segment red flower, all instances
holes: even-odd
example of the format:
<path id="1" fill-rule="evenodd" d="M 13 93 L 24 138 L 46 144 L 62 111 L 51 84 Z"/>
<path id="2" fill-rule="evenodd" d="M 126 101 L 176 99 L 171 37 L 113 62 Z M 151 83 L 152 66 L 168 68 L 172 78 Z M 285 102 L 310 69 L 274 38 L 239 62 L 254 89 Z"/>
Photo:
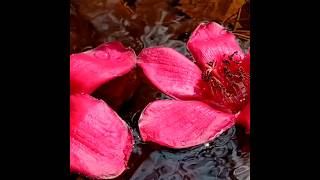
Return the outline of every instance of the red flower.
<path id="1" fill-rule="evenodd" d="M 192 34 L 187 44 L 188 49 L 191 52 L 199 67 L 187 58 L 173 49 L 165 47 L 155 47 L 143 49 L 138 58 L 138 64 L 142 69 L 147 78 L 161 91 L 175 99 L 176 100 L 166 100 L 156 101 L 149 104 L 142 113 L 139 122 L 140 133 L 144 141 L 152 141 L 168 147 L 179 148 L 184 148 L 204 143 L 213 139 L 230 127 L 235 123 L 236 115 L 248 102 L 250 90 L 249 89 L 250 54 L 244 54 L 238 44 L 233 34 L 227 31 L 217 23 L 199 24 Z M 249 121 L 249 119 L 243 119 L 242 121 Z"/>
<path id="2" fill-rule="evenodd" d="M 104 101 L 95 99 L 89 95 L 97 89 L 111 80 L 126 74 L 135 67 L 136 60 L 135 53 L 130 49 L 125 48 L 120 42 L 113 42 L 111 43 L 106 43 L 92 50 L 77 54 L 70 55 L 70 81 L 71 85 L 70 108 L 70 167 L 71 171 L 83 174 L 92 178 L 107 179 L 119 176 L 126 168 L 133 146 L 133 137 L 131 131 L 126 124 Z"/>

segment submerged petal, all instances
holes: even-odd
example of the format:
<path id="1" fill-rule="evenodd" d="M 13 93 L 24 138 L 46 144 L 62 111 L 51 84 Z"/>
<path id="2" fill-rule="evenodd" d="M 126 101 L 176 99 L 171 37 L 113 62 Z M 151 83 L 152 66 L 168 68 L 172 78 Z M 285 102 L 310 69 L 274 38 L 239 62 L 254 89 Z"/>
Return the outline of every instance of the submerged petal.
<path id="1" fill-rule="evenodd" d="M 147 78 L 159 89 L 163 92 L 172 97 L 180 99 L 206 99 L 206 93 L 209 89 L 208 85 L 201 79 L 201 70 L 190 60 L 178 52 L 171 48 L 163 47 L 153 47 L 151 48 L 147 48 L 142 50 L 138 57 L 138 64 L 142 69 Z"/>
<path id="2" fill-rule="evenodd" d="M 246 106 L 245 106 L 243 110 L 242 110 L 237 118 L 236 122 L 246 128 L 246 133 L 249 134 L 250 134 L 250 102 L 248 102 Z"/>
<path id="3" fill-rule="evenodd" d="M 142 113 L 139 122 L 140 133 L 143 141 L 149 141 L 157 143 L 161 145 L 173 148 L 185 148 L 201 144 L 211 140 L 218 136 L 233 125 L 235 117 L 234 115 L 215 110 L 203 102 L 197 101 L 164 100 L 158 100 L 149 104 Z"/>
<path id="4" fill-rule="evenodd" d="M 88 95 L 82 95 L 78 94 L 70 96 L 70 168 L 72 172 L 76 172 L 94 178 L 110 178 L 118 176 L 126 169 L 128 160 L 130 156 L 133 146 L 133 139 L 131 131 L 126 124 L 107 104 Z"/>
<path id="5" fill-rule="evenodd" d="M 85 93 L 90 94 L 100 86 L 105 83 L 117 77 L 121 76 L 125 74 L 134 68 L 136 61 L 136 57 L 134 51 L 130 49 L 126 48 L 119 42 L 112 42 L 108 43 L 105 43 L 92 50 L 76 54 L 70 55 L 70 72 L 71 94 L 80 93 Z"/>
<path id="6" fill-rule="evenodd" d="M 135 91 L 138 87 L 140 83 L 138 76 L 134 68 L 133 70 L 126 74 L 122 76 L 112 80 L 105 84 L 99 87 L 96 91 L 92 93 L 92 96 L 96 97 L 96 98 L 104 100 L 111 107 L 116 111 L 118 111 L 124 104 L 126 102 L 132 97 Z"/>

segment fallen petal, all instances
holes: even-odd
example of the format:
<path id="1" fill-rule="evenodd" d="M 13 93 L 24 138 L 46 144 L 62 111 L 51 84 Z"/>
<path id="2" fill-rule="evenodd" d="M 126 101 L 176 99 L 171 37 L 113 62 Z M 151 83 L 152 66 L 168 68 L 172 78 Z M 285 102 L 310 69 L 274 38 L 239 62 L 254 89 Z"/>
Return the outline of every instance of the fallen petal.
<path id="1" fill-rule="evenodd" d="M 149 141 L 157 143 L 161 145 L 173 148 L 185 148 L 201 144 L 211 140 L 218 136 L 233 125 L 235 117 L 233 114 L 228 114 L 214 109 L 202 102 L 198 101 L 163 100 L 159 100 L 151 103 L 144 109 L 139 120 L 139 127 L 141 136 L 144 141 Z"/>
<path id="2" fill-rule="evenodd" d="M 250 51 L 248 51 L 248 52 L 245 56 L 244 60 L 241 62 L 245 65 L 243 65 L 244 69 L 246 72 L 250 72 Z"/>
<path id="3" fill-rule="evenodd" d="M 201 71 L 194 63 L 184 56 L 178 52 L 171 48 L 163 47 L 154 47 L 148 48 L 142 50 L 138 57 L 138 64 L 142 69 L 145 75 L 151 82 L 155 86 L 164 93 L 174 98 L 186 100 L 191 99 L 205 99 L 207 95 L 206 96 L 206 92 L 210 89 L 206 83 L 201 79 Z"/>
<path id="4" fill-rule="evenodd" d="M 227 112 L 237 113 L 247 102 L 250 90 L 249 91 L 250 69 L 250 54 L 244 55 L 233 34 L 227 31 L 219 24 L 212 22 L 213 23 L 200 24 L 192 34 L 187 44 L 188 48 L 196 60 L 201 66 L 204 71 L 210 72 L 207 78 L 208 79 L 208 83 L 211 88 L 213 106 Z"/>
<path id="5" fill-rule="evenodd" d="M 243 60 L 242 61 L 240 66 L 243 68 L 244 72 L 248 74 L 250 76 L 250 52 L 249 49 L 245 56 Z M 247 88 L 247 92 L 250 99 L 250 78 L 248 80 L 247 78 L 244 82 Z"/>
<path id="6" fill-rule="evenodd" d="M 72 172 L 77 172 L 92 178 L 100 178 L 109 179 L 120 175 L 127 168 L 127 162 L 130 156 L 133 146 L 133 139 L 132 134 L 125 122 L 102 100 L 98 100 L 88 95 L 82 95 L 78 94 L 70 96 L 70 168 Z"/>
<path id="7" fill-rule="evenodd" d="M 240 113 L 236 120 L 236 124 L 237 123 L 241 125 L 246 128 L 246 133 L 249 134 L 250 134 L 250 102 L 248 102 L 246 106 L 244 108 Z"/>
<path id="8" fill-rule="evenodd" d="M 108 43 L 105 43 L 92 50 L 76 54 L 70 55 L 70 72 L 71 94 L 79 93 L 83 93 L 90 94 L 100 86 L 109 81 L 115 78 L 123 75 L 127 73 L 134 68 L 136 62 L 136 57 L 134 51 L 130 49 L 126 48 L 119 42 L 112 42 Z"/>
<path id="9" fill-rule="evenodd" d="M 112 80 L 105 84 L 99 87 L 92 95 L 93 96 L 99 99 L 101 99 L 108 103 L 109 106 L 116 111 L 118 111 L 126 101 L 128 101 L 133 95 L 139 84 L 140 83 L 137 75 L 135 69 L 133 69 L 133 70 L 123 76 L 117 78 Z"/>
<path id="10" fill-rule="evenodd" d="M 187 47 L 199 65 L 203 68 L 205 68 L 206 64 L 211 61 L 216 61 L 217 66 L 221 63 L 225 56 L 230 56 L 235 52 L 239 52 L 235 55 L 237 59 L 243 59 L 244 55 L 235 37 L 232 33 L 225 30 L 224 27 L 214 22 L 209 23 L 203 23 L 198 26 L 193 32 L 190 37 L 187 43 Z"/>

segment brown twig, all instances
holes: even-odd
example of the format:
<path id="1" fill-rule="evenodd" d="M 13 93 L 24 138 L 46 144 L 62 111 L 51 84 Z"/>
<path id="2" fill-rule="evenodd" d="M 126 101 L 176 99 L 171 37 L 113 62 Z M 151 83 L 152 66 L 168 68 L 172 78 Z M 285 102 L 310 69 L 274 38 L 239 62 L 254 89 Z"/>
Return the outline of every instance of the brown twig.
<path id="1" fill-rule="evenodd" d="M 133 13 L 134 15 L 135 13 L 127 3 L 128 2 L 125 2 L 122 0 L 121 3 L 129 12 L 132 16 Z"/>
<path id="2" fill-rule="evenodd" d="M 235 31 L 232 32 L 241 33 L 250 33 L 250 30 L 244 30 L 238 29 Z"/>
<path id="3" fill-rule="evenodd" d="M 236 13 L 234 14 L 222 21 L 222 25 L 225 26 L 225 23 L 229 21 L 229 20 L 233 18 L 233 16 L 236 16 L 238 14 Z"/>
<path id="4" fill-rule="evenodd" d="M 234 31 L 233 29 L 234 32 L 237 28 L 238 23 L 241 15 L 241 12 L 243 5 L 239 8 L 237 15 L 234 27 Z"/>
<path id="5" fill-rule="evenodd" d="M 245 35 L 238 33 L 232 33 L 235 35 L 239 38 L 242 39 L 249 40 L 250 39 L 250 35 Z"/>

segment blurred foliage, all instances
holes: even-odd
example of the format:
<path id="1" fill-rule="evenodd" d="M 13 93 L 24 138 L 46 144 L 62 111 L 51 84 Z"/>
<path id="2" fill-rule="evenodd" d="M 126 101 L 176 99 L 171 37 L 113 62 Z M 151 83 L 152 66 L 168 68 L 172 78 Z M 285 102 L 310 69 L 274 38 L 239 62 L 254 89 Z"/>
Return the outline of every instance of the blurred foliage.
<path id="1" fill-rule="evenodd" d="M 70 45 L 71 53 L 79 52 L 94 47 L 99 44 L 106 41 L 120 40 L 126 45 L 131 47 L 138 53 L 142 48 L 157 45 L 163 45 L 175 48 L 185 54 L 187 53 L 183 44 L 194 29 L 200 22 L 209 21 L 215 21 L 229 28 L 240 39 L 244 41 L 249 41 L 250 37 L 250 2 L 245 0 L 209 0 L 205 1 L 201 0 L 71 0 L 70 13 Z"/>

